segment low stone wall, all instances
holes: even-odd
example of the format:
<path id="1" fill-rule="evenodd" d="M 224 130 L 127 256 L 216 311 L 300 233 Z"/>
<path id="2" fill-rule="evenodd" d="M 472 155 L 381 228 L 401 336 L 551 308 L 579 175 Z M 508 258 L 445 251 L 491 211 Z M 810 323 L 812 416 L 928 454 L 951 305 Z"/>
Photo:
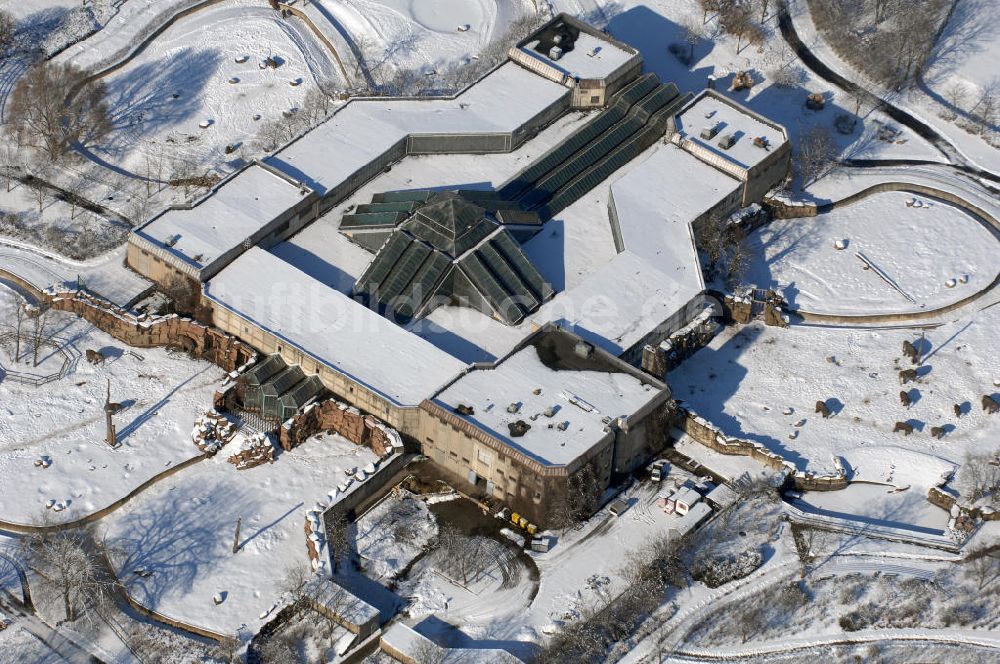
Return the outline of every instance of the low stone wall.
<path id="1" fill-rule="evenodd" d="M 765 197 L 763 201 L 763 205 L 772 219 L 785 219 L 809 217 L 815 217 L 819 213 L 816 204 L 812 203 L 791 203 L 772 198 Z"/>
<path id="2" fill-rule="evenodd" d="M 928 492 L 927 497 L 928 501 L 937 506 L 947 511 L 951 512 L 958 503 L 956 497 L 950 493 L 938 487 L 931 487 Z M 1000 511 L 989 508 L 983 508 L 977 507 L 971 508 L 958 504 L 959 508 L 963 514 L 975 519 L 981 519 L 985 521 L 1000 521 Z"/>
<path id="3" fill-rule="evenodd" d="M 136 316 L 124 309 L 84 291 L 58 291 L 48 290 L 42 292 L 42 301 L 53 309 L 76 314 L 119 341 L 134 347 L 170 347 L 186 351 L 197 357 L 211 361 L 225 370 L 231 372 L 244 365 L 256 356 L 256 352 L 249 346 L 231 336 L 190 319 L 173 315 L 162 317 Z"/>
<path id="4" fill-rule="evenodd" d="M 837 473 L 824 475 L 811 472 L 796 471 L 794 465 L 759 443 L 727 436 L 713 424 L 682 407 L 678 407 L 675 425 L 689 435 L 692 439 L 721 454 L 733 456 L 747 456 L 768 467 L 778 471 L 785 470 L 791 475 L 796 489 L 806 491 L 827 491 L 844 489 L 849 484 L 844 471 L 841 467 Z"/>
<path id="5" fill-rule="evenodd" d="M 286 421 L 279 429 L 279 441 L 283 449 L 290 450 L 306 441 L 310 437 L 322 431 L 332 431 L 346 438 L 355 444 L 369 446 L 380 458 L 394 449 L 401 450 L 403 445 L 400 435 L 393 429 L 372 416 L 365 416 L 359 409 L 334 399 L 328 400 L 307 406 L 302 413 Z"/>

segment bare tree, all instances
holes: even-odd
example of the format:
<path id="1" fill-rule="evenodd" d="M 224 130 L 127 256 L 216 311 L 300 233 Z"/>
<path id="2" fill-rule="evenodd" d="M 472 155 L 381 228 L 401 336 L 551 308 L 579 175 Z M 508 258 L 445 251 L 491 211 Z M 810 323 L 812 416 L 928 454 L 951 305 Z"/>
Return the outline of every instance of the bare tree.
<path id="1" fill-rule="evenodd" d="M 974 108 L 975 115 L 985 133 L 997 122 L 998 100 L 1000 96 L 1000 78 L 994 78 L 991 82 L 984 87 Z"/>
<path id="2" fill-rule="evenodd" d="M 416 664 L 444 664 L 448 659 L 448 650 L 437 645 L 428 639 L 421 639 L 413 648 L 410 654 Z"/>
<path id="3" fill-rule="evenodd" d="M 54 331 L 50 331 L 48 327 L 48 315 L 49 309 L 46 307 L 33 309 L 35 313 L 31 314 L 32 328 L 33 360 L 33 368 L 38 366 L 40 348 L 49 342 Z"/>
<path id="4" fill-rule="evenodd" d="M 969 91 L 965 84 L 961 81 L 956 81 L 945 90 L 944 97 L 955 114 L 964 110 L 968 99 Z"/>
<path id="5" fill-rule="evenodd" d="M 13 40 L 15 29 L 15 23 L 10 13 L 5 11 L 0 10 L 0 53 L 4 52 L 13 44 Z"/>
<path id="6" fill-rule="evenodd" d="M 336 511 L 325 516 L 327 536 L 327 542 L 332 564 L 335 570 L 344 556 L 348 555 L 351 551 L 350 523 L 342 512 Z"/>
<path id="7" fill-rule="evenodd" d="M 26 306 L 22 303 L 17 303 L 15 314 L 16 327 L 15 334 L 15 351 L 14 362 L 15 364 L 20 361 L 22 332 L 22 328 L 27 312 Z"/>
<path id="8" fill-rule="evenodd" d="M 1000 495 L 1000 462 L 995 454 L 977 454 L 967 453 L 958 473 L 958 480 L 962 488 L 962 492 L 970 502 L 974 503 L 985 497 Z"/>
<path id="9" fill-rule="evenodd" d="M 475 582 L 494 562 L 486 546 L 490 540 L 483 537 L 470 536 L 452 526 L 445 526 L 438 535 L 438 561 L 445 572 L 465 585 Z"/>
<path id="10" fill-rule="evenodd" d="M 96 81 L 85 83 L 84 74 L 72 65 L 60 65 L 47 60 L 33 66 L 20 80 L 11 95 L 8 110 L 8 127 L 15 135 L 20 144 L 35 146 L 43 150 L 51 161 L 56 161 L 63 157 L 75 143 L 86 143 L 100 140 L 110 133 L 112 126 L 105 100 L 105 89 L 103 83 Z"/>
<path id="11" fill-rule="evenodd" d="M 835 162 L 837 150 L 829 129 L 822 125 L 814 125 L 801 136 L 795 162 L 802 181 L 802 187 L 814 182 L 830 171 Z"/>
<path id="12" fill-rule="evenodd" d="M 971 553 L 964 564 L 965 568 L 964 573 L 966 577 L 971 579 L 976 583 L 978 591 L 983 591 L 1000 579 L 1000 552 L 984 547 Z"/>
<path id="13" fill-rule="evenodd" d="M 737 54 L 741 51 L 742 40 L 747 34 L 753 24 L 748 8 L 741 4 L 731 4 L 722 8 L 721 16 L 721 27 L 728 33 L 737 36 Z"/>
<path id="14" fill-rule="evenodd" d="M 683 38 L 689 48 L 688 57 L 689 63 L 694 61 L 694 56 L 695 46 L 700 42 L 704 35 L 704 31 L 703 24 L 698 24 L 696 20 L 689 16 L 682 22 Z"/>
<path id="15" fill-rule="evenodd" d="M 87 545 L 88 537 L 80 531 L 59 531 L 54 533 L 45 533 L 29 535 L 22 540 L 26 556 L 32 567 L 39 570 L 43 583 L 57 593 L 63 605 L 65 621 L 73 622 L 84 608 L 83 615 L 91 619 L 105 610 L 111 600 L 114 581 L 108 579 L 98 559 L 100 554 Z"/>
<path id="16" fill-rule="evenodd" d="M 551 501 L 548 508 L 548 519 L 555 528 L 566 528 L 587 519 L 597 510 L 604 487 L 599 474 L 596 460 L 587 464 L 567 478 L 566 487 L 563 492 L 557 494 Z"/>

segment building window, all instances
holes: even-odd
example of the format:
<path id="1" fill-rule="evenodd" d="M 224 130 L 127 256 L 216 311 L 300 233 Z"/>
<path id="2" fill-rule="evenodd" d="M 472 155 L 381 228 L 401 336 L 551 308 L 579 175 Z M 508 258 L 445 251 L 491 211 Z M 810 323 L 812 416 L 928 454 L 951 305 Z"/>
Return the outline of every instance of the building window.
<path id="1" fill-rule="evenodd" d="M 454 451 L 450 451 L 449 453 L 451 457 L 456 458 L 457 460 L 458 456 Z"/>
<path id="2" fill-rule="evenodd" d="M 592 95 L 590 99 L 590 103 L 593 104 L 599 104 L 600 102 L 600 96 L 598 95 Z"/>
<path id="3" fill-rule="evenodd" d="M 470 460 L 468 458 L 464 457 L 462 457 L 462 461 L 466 464 L 469 464 L 470 462 Z"/>
<path id="4" fill-rule="evenodd" d="M 478 461 L 488 466 L 492 464 L 492 455 L 485 451 L 480 449 L 477 452 Z"/>
<path id="5" fill-rule="evenodd" d="M 429 437 L 425 437 L 427 438 L 425 439 L 428 444 L 433 444 L 434 442 L 433 438 Z"/>
<path id="6" fill-rule="evenodd" d="M 534 494 L 533 498 L 533 502 L 537 504 L 541 502 L 541 499 L 542 495 L 540 491 L 535 491 Z"/>

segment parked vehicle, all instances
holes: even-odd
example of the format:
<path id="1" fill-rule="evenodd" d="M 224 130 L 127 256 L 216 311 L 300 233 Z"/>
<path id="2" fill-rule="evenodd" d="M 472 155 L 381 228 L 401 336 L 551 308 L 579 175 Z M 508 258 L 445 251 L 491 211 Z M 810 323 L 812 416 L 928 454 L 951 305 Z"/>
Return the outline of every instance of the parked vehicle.
<path id="1" fill-rule="evenodd" d="M 668 461 L 665 459 L 658 459 L 650 466 L 650 478 L 655 482 L 660 482 L 666 474 L 666 471 L 668 467 Z"/>
<path id="2" fill-rule="evenodd" d="M 620 516 L 623 513 L 628 509 L 628 503 L 624 501 L 619 500 L 619 501 L 612 502 L 608 509 L 609 513 L 616 517 Z"/>

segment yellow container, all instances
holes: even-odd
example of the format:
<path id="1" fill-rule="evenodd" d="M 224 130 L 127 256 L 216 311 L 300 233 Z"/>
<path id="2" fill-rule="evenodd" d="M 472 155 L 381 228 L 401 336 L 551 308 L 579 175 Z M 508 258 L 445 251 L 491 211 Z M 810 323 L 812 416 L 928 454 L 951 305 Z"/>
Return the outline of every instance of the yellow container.
<path id="1" fill-rule="evenodd" d="M 519 524 L 520 519 L 522 518 L 518 513 L 514 512 L 515 513 L 512 513 L 510 518 L 511 522 L 515 524 Z"/>
<path id="2" fill-rule="evenodd" d="M 537 527 L 535 524 L 529 523 L 526 528 L 527 532 L 531 535 L 535 535 L 537 531 Z"/>

